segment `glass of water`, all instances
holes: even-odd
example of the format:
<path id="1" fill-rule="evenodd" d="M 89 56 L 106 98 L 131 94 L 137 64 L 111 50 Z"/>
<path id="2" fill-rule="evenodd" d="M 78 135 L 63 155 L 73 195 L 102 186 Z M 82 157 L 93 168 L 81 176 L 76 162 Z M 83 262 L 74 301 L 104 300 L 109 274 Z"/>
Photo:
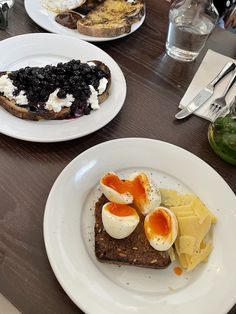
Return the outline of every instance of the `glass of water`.
<path id="1" fill-rule="evenodd" d="M 211 33 L 215 26 L 219 16 L 217 11 L 213 4 L 212 0 L 176 0 L 171 6 L 169 14 L 169 26 L 166 44 L 166 51 L 169 56 L 180 61 L 191 62 L 198 56 L 204 45 L 210 33 Z"/>
<path id="2" fill-rule="evenodd" d="M 4 5 L 2 4 L 7 3 L 9 8 L 11 8 L 14 4 L 14 0 L 0 0 L 0 5 Z"/>
<path id="3" fill-rule="evenodd" d="M 14 0 L 0 0 L 0 29 L 5 30 L 7 28 L 8 24 L 8 14 L 9 10 L 14 4 Z"/>

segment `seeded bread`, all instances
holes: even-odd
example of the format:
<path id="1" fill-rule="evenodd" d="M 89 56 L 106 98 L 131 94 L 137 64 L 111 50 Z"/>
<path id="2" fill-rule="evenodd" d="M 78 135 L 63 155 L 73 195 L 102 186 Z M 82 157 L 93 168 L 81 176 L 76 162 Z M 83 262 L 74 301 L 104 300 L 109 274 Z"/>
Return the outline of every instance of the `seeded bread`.
<path id="1" fill-rule="evenodd" d="M 103 226 L 101 215 L 103 205 L 108 201 L 103 194 L 99 199 L 95 206 L 95 254 L 98 260 L 101 262 L 116 264 L 121 265 L 131 265 L 143 267 L 160 269 L 165 268 L 171 263 L 169 255 L 167 251 L 160 252 L 151 247 L 146 237 L 144 230 L 143 224 L 144 220 L 144 216 L 140 214 L 140 221 L 138 225 L 134 231 L 126 238 L 117 240 L 109 236 L 104 229 Z"/>
<path id="2" fill-rule="evenodd" d="M 80 33 L 86 35 L 97 37 L 113 37 L 128 33 L 131 31 L 131 25 L 136 22 L 140 20 L 144 14 L 144 5 L 143 0 L 135 0 L 132 2 L 125 0 L 105 0 L 104 2 L 93 9 L 83 18 L 77 22 L 77 28 Z"/>
<path id="3" fill-rule="evenodd" d="M 58 120 L 71 118 L 75 117 L 72 112 L 70 107 L 63 107 L 60 112 L 55 112 L 52 110 L 39 110 L 35 111 L 35 107 L 33 108 L 30 104 L 23 106 L 17 104 L 14 100 L 10 100 L 1 93 L 0 94 L 0 106 L 1 106 L 10 113 L 19 118 L 30 120 Z M 100 104 L 104 102 L 108 97 L 110 92 L 111 84 L 111 76 L 109 68 L 102 62 L 93 60 L 92 62 L 101 70 L 105 73 L 108 80 L 107 84 L 106 89 L 102 94 L 98 96 L 98 103 Z M 5 74 L 11 72 L 0 72 L 0 77 Z M 40 101 L 40 106 L 44 105 L 46 104 Z"/>

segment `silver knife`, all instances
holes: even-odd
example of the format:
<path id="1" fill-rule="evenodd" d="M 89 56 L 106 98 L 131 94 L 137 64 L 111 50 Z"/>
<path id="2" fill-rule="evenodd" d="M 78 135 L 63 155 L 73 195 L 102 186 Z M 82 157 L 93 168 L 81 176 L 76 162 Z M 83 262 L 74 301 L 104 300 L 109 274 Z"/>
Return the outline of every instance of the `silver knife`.
<path id="1" fill-rule="evenodd" d="M 235 63 L 229 62 L 223 68 L 220 72 L 214 79 L 214 80 L 210 83 L 198 93 L 190 103 L 184 108 L 174 116 L 178 119 L 182 119 L 190 115 L 200 107 L 213 95 L 215 86 L 228 74 L 235 69 L 236 66 Z"/>

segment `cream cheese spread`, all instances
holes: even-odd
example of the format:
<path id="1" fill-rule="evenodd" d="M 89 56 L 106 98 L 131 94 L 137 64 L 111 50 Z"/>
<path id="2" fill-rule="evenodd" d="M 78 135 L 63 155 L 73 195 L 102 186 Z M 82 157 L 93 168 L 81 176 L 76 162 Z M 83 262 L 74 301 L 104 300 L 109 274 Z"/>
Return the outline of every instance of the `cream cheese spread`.
<path id="1" fill-rule="evenodd" d="M 66 97 L 67 98 L 61 99 L 57 97 L 57 92 L 58 94 L 59 89 L 57 89 L 52 93 L 50 94 L 47 103 L 46 101 L 45 109 L 50 110 L 52 110 L 57 113 L 58 112 L 60 112 L 63 107 L 70 107 L 75 99 L 72 94 L 67 94 Z"/>
<path id="2" fill-rule="evenodd" d="M 108 81 L 104 76 L 101 80 L 100 78 L 98 89 L 98 94 L 101 95 L 106 89 Z"/>
<path id="3" fill-rule="evenodd" d="M 95 110 L 100 108 L 98 100 L 98 93 L 94 88 L 92 85 L 89 85 L 90 90 L 91 94 L 87 102 L 89 104 L 90 104 L 92 109 Z"/>
<path id="4" fill-rule="evenodd" d="M 14 96 L 14 92 L 17 88 L 17 87 L 13 85 L 13 81 L 10 79 L 9 78 L 7 74 L 0 76 L 0 92 L 3 93 L 4 96 L 10 100 L 14 100 L 18 105 L 26 105 L 28 104 L 28 100 L 26 94 L 25 96 L 25 91 L 22 90 L 17 96 Z"/>

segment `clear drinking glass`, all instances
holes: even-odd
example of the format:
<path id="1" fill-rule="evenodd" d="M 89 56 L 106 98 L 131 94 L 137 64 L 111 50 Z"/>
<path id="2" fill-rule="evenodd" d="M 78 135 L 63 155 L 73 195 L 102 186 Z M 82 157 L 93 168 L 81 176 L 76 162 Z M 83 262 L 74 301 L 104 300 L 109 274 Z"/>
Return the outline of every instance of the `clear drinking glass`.
<path id="1" fill-rule="evenodd" d="M 9 8 L 11 8 L 14 4 L 14 0 L 0 0 L 0 5 L 4 5 L 2 4 L 7 3 Z"/>
<path id="2" fill-rule="evenodd" d="M 215 27 L 219 16 L 217 11 L 211 0 L 176 0 L 171 6 L 169 14 L 169 26 L 166 44 L 166 50 L 169 56 L 181 61 L 185 61 L 189 62 L 194 60 L 198 56 L 204 45 L 209 35 Z"/>
<path id="3" fill-rule="evenodd" d="M 14 5 L 14 1 L 16 0 L 0 0 L 0 29 L 5 30 L 7 28 L 8 24 L 8 15 L 9 9 Z"/>

